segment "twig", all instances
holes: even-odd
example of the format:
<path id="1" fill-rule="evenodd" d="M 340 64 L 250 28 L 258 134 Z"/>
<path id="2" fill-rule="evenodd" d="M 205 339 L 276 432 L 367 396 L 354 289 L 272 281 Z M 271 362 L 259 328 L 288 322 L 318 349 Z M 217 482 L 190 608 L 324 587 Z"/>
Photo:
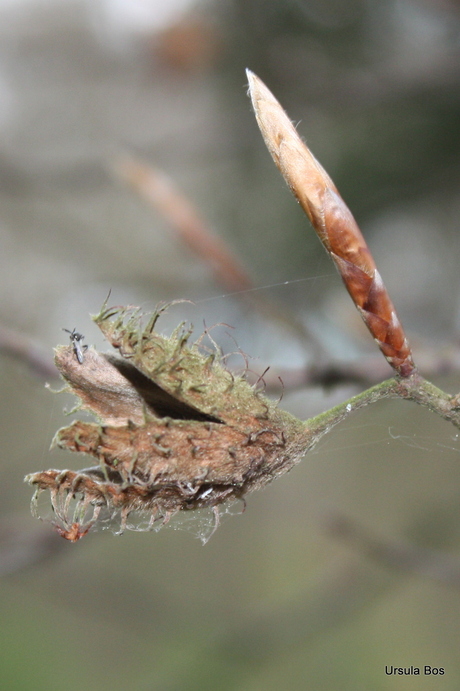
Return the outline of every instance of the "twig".
<path id="1" fill-rule="evenodd" d="M 129 184 L 134 190 L 159 212 L 186 245 L 210 266 L 226 290 L 238 292 L 252 289 L 254 285 L 249 275 L 223 241 L 212 232 L 191 203 L 167 175 L 158 169 L 136 158 L 126 156 L 116 161 L 113 168 L 118 177 Z"/>
<path id="2" fill-rule="evenodd" d="M 0 325 L 0 352 L 13 357 L 25 363 L 35 375 L 45 379 L 58 377 L 58 373 L 51 356 L 44 353 L 32 338 L 10 328 Z"/>
<path id="3" fill-rule="evenodd" d="M 335 537 L 346 542 L 362 553 L 387 567 L 418 573 L 446 585 L 460 588 L 460 561 L 441 552 L 420 547 L 405 543 L 398 543 L 378 537 L 355 521 L 338 514 L 326 518 L 326 530 Z"/>
<path id="4" fill-rule="evenodd" d="M 171 178 L 157 168 L 134 157 L 125 156 L 116 161 L 113 168 L 116 175 L 131 186 L 148 204 L 161 214 L 183 243 L 189 247 L 201 260 L 213 270 L 216 279 L 225 289 L 250 305 L 254 309 L 293 332 L 300 341 L 314 348 L 316 353 L 322 352 L 322 348 L 317 338 L 292 312 L 287 305 L 280 306 L 275 301 L 264 298 L 258 291 L 252 279 L 236 255 L 222 238 L 216 235 L 199 213 L 193 204 L 177 187 Z"/>
<path id="5" fill-rule="evenodd" d="M 369 355 L 350 361 L 336 361 L 322 362 L 297 368 L 285 368 L 272 366 L 264 376 L 264 380 L 268 390 L 279 390 L 281 383 L 285 390 L 293 390 L 307 387 L 322 386 L 328 389 L 343 385 L 369 386 L 379 382 L 388 375 L 389 371 L 388 365 L 379 354 Z M 440 351 L 439 346 L 430 348 L 425 347 L 417 353 L 417 362 L 420 370 L 428 377 L 443 376 L 458 372 L 460 368 L 460 350 L 457 346 L 453 345 Z M 259 364 L 260 369 L 265 369 L 263 362 Z"/>

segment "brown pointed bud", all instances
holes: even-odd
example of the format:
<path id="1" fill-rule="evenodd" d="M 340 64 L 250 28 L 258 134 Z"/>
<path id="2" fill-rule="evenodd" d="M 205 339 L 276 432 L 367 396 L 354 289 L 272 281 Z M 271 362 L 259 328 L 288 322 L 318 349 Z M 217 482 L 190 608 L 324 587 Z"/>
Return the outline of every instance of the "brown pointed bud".
<path id="1" fill-rule="evenodd" d="M 169 338 L 155 332 L 155 324 L 164 306 L 143 327 L 139 311 L 124 308 L 104 309 L 95 319 L 102 332 L 123 357 L 101 354 L 92 349 L 85 350 L 78 359 L 73 345 L 56 348 L 56 364 L 69 389 L 79 398 L 81 408 L 94 414 L 98 419 L 97 423 L 77 420 L 57 432 L 54 443 L 57 447 L 86 454 L 96 459 L 97 466 L 78 471 L 50 470 L 29 475 L 26 480 L 38 489 L 33 504 L 42 490 L 50 489 L 54 525 L 61 535 L 72 542 L 80 539 L 93 525 L 118 522 L 121 531 L 126 528 L 144 529 L 165 523 L 177 512 L 210 507 L 217 521 L 219 505 L 230 500 L 241 499 L 248 493 L 263 486 L 298 462 L 318 436 L 309 432 L 305 424 L 280 409 L 240 376 L 229 371 L 217 349 L 207 350 L 198 342 L 189 344 L 191 332 L 180 325 Z M 139 515 L 144 527 L 139 527 Z"/>
<path id="2" fill-rule="evenodd" d="M 352 215 L 331 179 L 300 138 L 291 122 L 279 103 L 259 78 L 248 70 L 249 90 L 257 121 L 267 146 L 278 168 L 309 218 L 322 243 L 333 259 L 352 298 L 369 330 L 389 363 L 401 377 L 408 377 L 415 369 L 410 348 L 401 324 L 365 240 Z"/>

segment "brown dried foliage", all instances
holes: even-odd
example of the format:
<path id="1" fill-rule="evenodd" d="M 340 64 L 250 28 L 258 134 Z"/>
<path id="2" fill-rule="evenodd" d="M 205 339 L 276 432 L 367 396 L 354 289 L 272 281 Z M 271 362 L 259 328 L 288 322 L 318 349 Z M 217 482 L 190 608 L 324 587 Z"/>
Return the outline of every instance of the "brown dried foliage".
<path id="1" fill-rule="evenodd" d="M 79 539 L 105 514 L 107 520 L 118 519 L 123 531 L 132 512 L 146 512 L 151 528 L 156 521 L 166 522 L 178 511 L 209 507 L 214 509 L 227 500 L 243 498 L 245 494 L 263 486 L 298 462 L 312 441 L 304 424 L 278 408 L 243 378 L 227 370 L 218 352 L 204 352 L 198 343 L 187 345 L 191 333 L 180 328 L 169 338 L 157 334 L 154 329 L 158 312 L 144 328 L 139 315 L 123 309 L 103 310 L 95 320 L 112 345 L 119 350 L 122 358 L 101 354 L 92 349 L 85 352 L 83 362 L 79 362 L 71 345 L 56 348 L 55 364 L 71 390 L 80 399 L 80 407 L 97 415 L 98 423 L 77 421 L 58 431 L 53 443 L 60 448 L 91 455 L 99 465 L 79 471 L 48 470 L 30 475 L 27 479 L 39 491 L 50 489 L 56 528 L 62 536 L 72 541 Z"/>

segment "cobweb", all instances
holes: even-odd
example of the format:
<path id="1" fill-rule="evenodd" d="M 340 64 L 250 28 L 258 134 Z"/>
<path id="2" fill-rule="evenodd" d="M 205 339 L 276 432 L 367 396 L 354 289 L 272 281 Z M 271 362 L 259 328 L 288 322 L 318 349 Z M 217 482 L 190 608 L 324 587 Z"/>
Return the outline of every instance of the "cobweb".
<path id="1" fill-rule="evenodd" d="M 171 516 L 154 516 L 145 511 L 133 511 L 124 515 L 122 510 L 85 502 L 82 493 L 56 493 L 50 497 L 48 490 L 38 489 L 32 500 L 32 513 L 41 520 L 52 524 L 60 532 L 67 532 L 73 526 L 79 525 L 80 535 L 103 530 L 109 530 L 115 535 L 120 535 L 127 531 L 141 532 L 158 531 L 164 527 L 186 532 L 197 538 L 205 545 L 216 530 L 226 518 L 243 513 L 245 506 L 244 500 L 233 500 L 215 507 L 209 507 L 187 511 L 179 511 Z"/>

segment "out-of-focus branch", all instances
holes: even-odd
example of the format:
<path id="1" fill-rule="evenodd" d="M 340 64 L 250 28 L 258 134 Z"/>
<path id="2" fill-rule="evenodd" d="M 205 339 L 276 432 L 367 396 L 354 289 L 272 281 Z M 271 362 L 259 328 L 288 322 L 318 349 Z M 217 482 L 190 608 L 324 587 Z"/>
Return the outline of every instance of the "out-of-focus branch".
<path id="1" fill-rule="evenodd" d="M 201 260 L 213 270 L 216 279 L 226 291 L 233 293 L 264 315 L 288 328 L 302 342 L 314 348 L 319 354 L 322 349 L 317 339 L 286 305 L 280 306 L 275 302 L 262 296 L 237 256 L 229 247 L 224 240 L 215 234 L 191 202 L 177 187 L 173 181 L 162 171 L 132 156 L 126 156 L 114 162 L 113 169 L 116 175 L 127 184 L 165 219 L 183 243 L 189 247 Z"/>
<path id="2" fill-rule="evenodd" d="M 186 245 L 212 268 L 219 281 L 228 291 L 236 292 L 254 289 L 250 276 L 224 242 L 211 231 L 194 206 L 177 188 L 173 181 L 162 171 L 132 156 L 126 156 L 116 161 L 113 168 L 118 177 L 128 184 L 143 198 L 162 215 L 181 240 Z"/>
<path id="3" fill-rule="evenodd" d="M 33 522 L 28 518 L 17 516 L 5 516 L 0 522 L 0 578 L 23 571 L 59 554 L 66 548 L 66 542 L 58 538 L 55 533 L 50 531 L 45 524 Z"/>
<path id="4" fill-rule="evenodd" d="M 263 381 L 267 391 L 283 389 L 288 391 L 307 387 L 322 386 L 326 388 L 349 384 L 360 386 L 374 385 L 389 375 L 388 364 L 378 355 L 370 355 L 353 361 L 339 361 L 319 362 L 300 368 L 280 368 L 259 363 L 257 369 L 264 372 Z M 11 356 L 27 365 L 36 377 L 46 379 L 54 379 L 59 375 L 51 356 L 30 337 L 0 324 L 0 354 Z M 426 348 L 419 353 L 418 359 L 419 367 L 428 378 L 460 371 L 460 349 L 454 345 L 435 352 Z M 259 374 L 248 372 L 246 378 L 254 383 L 259 379 Z"/>
<path id="5" fill-rule="evenodd" d="M 332 361 L 316 363 L 304 367 L 294 368 L 265 367 L 263 363 L 259 363 L 258 369 L 264 371 L 263 380 L 266 390 L 279 390 L 281 386 L 286 390 L 293 390 L 306 387 L 321 386 L 328 388 L 345 385 L 370 386 L 389 376 L 390 371 L 386 362 L 381 358 L 380 354 L 359 357 L 351 361 Z M 460 348 L 456 345 L 447 346 L 442 348 L 438 346 L 430 348 L 426 345 L 419 349 L 417 360 L 420 371 L 428 378 L 443 376 L 460 372 Z M 257 377 L 252 378 L 250 372 L 247 379 L 256 381 Z"/>
<path id="6" fill-rule="evenodd" d="M 0 353 L 12 356 L 20 361 L 24 362 L 36 376 L 47 379 L 57 377 L 58 373 L 53 361 L 51 353 L 48 355 L 42 350 L 32 338 L 17 331 L 7 327 L 0 325 Z"/>
<path id="7" fill-rule="evenodd" d="M 356 550 L 388 568 L 414 572 L 446 585 L 460 589 L 460 561 L 441 552 L 416 546 L 412 544 L 390 541 L 378 537 L 355 521 L 339 514 L 328 517 L 325 524 L 326 530 L 336 538 L 349 544 Z"/>

